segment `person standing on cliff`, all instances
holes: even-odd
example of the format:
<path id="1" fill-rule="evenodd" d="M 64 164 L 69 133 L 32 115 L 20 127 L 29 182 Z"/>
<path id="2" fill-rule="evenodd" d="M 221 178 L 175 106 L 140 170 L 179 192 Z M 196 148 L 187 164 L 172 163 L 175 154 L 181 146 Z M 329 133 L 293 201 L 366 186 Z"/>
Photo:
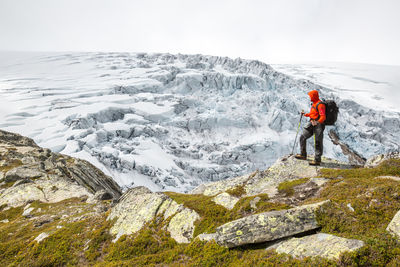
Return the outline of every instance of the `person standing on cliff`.
<path id="1" fill-rule="evenodd" d="M 307 160 L 306 143 L 307 139 L 314 135 L 315 149 L 315 157 L 313 161 L 309 162 L 309 164 L 315 166 L 319 166 L 321 162 L 321 158 L 323 153 L 323 134 L 325 127 L 324 121 L 326 120 L 326 109 L 325 105 L 319 98 L 319 94 L 317 90 L 311 90 L 308 94 L 312 103 L 310 112 L 305 114 L 303 113 L 305 117 L 309 117 L 310 121 L 306 125 L 300 138 L 300 154 L 296 154 L 295 158 L 303 160 Z"/>

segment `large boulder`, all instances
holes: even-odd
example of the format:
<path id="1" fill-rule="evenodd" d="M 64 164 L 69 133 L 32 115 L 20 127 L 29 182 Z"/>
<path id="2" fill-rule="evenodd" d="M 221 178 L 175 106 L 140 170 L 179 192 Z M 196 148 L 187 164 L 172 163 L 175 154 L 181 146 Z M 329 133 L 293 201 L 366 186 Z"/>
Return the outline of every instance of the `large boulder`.
<path id="1" fill-rule="evenodd" d="M 113 207 L 109 216 L 108 217 L 109 220 L 116 220 L 110 231 L 117 236 L 117 239 L 124 234 L 128 235 L 138 232 L 147 223 L 160 216 L 164 219 L 169 219 L 166 229 L 177 242 L 182 243 L 189 243 L 193 237 L 194 227 L 194 222 L 201 217 L 196 212 L 177 203 L 169 197 L 161 192 L 153 193 L 148 189 L 144 187 L 137 187 L 128 190 L 121 198 L 118 204 Z"/>
<path id="2" fill-rule="evenodd" d="M 360 240 L 352 239 L 348 239 L 328 234 L 323 233 L 315 234 L 298 238 L 292 238 L 278 243 L 268 248 L 269 249 L 275 249 L 279 253 L 283 253 L 288 254 L 296 258 L 313 257 L 317 256 L 329 259 L 339 259 L 340 254 L 344 252 L 351 252 L 356 250 L 364 246 L 364 242 Z"/>
<path id="3" fill-rule="evenodd" d="M 234 247 L 248 244 L 257 243 L 275 240 L 319 228 L 316 218 L 315 211 L 329 201 L 324 201 L 317 203 L 301 206 L 287 210 L 283 210 L 266 212 L 249 216 L 230 222 L 218 227 L 216 231 L 216 240 L 218 244 L 227 247 Z"/>

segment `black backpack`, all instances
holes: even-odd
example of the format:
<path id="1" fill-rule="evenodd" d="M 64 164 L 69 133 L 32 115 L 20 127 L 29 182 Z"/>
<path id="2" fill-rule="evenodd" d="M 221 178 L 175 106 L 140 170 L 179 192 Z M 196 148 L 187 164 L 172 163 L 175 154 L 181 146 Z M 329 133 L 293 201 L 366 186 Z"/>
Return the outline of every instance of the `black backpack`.
<path id="1" fill-rule="evenodd" d="M 317 104 L 315 108 L 317 108 L 316 109 L 318 113 L 318 107 L 321 103 L 325 105 L 326 115 L 326 119 L 324 122 L 325 125 L 334 125 L 337 119 L 338 113 L 339 113 L 339 109 L 335 101 L 333 100 L 323 100 Z M 317 119 L 318 121 L 319 117 L 319 115 Z"/>

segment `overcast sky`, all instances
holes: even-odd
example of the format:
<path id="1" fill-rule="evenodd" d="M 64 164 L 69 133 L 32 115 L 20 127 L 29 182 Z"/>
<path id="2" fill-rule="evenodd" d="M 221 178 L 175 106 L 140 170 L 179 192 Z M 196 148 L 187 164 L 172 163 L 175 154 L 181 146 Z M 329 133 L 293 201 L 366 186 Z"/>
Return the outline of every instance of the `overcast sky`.
<path id="1" fill-rule="evenodd" d="M 139 0 L 0 0 L 0 50 L 27 51 L 113 51 L 146 52 L 195 53 L 256 59 L 269 63 L 313 61 L 334 61 L 357 62 L 400 65 L 400 0 Z"/>

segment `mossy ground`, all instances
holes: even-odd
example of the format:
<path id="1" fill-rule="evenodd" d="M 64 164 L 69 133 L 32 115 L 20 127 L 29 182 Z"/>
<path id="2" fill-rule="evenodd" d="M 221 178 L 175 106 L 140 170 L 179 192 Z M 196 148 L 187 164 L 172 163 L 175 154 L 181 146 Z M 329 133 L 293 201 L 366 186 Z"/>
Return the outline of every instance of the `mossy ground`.
<path id="1" fill-rule="evenodd" d="M 389 179 L 376 179 L 375 177 L 380 176 L 393 175 L 400 176 L 400 160 L 396 159 L 392 159 L 384 162 L 375 168 L 361 168 L 344 170 L 322 169 L 321 172 L 324 177 L 335 178 L 328 183 L 322 191 L 319 197 L 313 201 L 324 199 L 330 199 L 331 203 L 322 210 L 318 212 L 317 217 L 319 222 L 322 227 L 321 231 L 348 238 L 353 238 L 363 240 L 367 244 L 363 248 L 356 252 L 344 255 L 341 261 L 343 265 L 366 266 L 384 266 L 388 265 L 395 266 L 400 266 L 400 244 L 385 229 L 394 216 L 396 212 L 400 210 L 400 182 Z M 355 210 L 353 211 L 347 206 L 349 205 Z"/>
<path id="2" fill-rule="evenodd" d="M 287 196 L 292 196 L 294 193 L 294 187 L 305 183 L 309 181 L 309 178 L 302 178 L 300 179 L 293 180 L 281 182 L 278 186 L 278 192 L 286 195 Z"/>
<path id="3" fill-rule="evenodd" d="M 122 236 L 117 242 L 113 243 L 113 237 L 109 232 L 112 222 L 106 220 L 106 214 L 99 215 L 74 222 L 73 219 L 91 211 L 91 206 L 78 199 L 71 199 L 56 204 L 32 203 L 34 218 L 42 214 L 53 215 L 69 214 L 68 220 L 63 221 L 63 216 L 59 216 L 53 221 L 38 227 L 34 225 L 34 220 L 22 217 L 23 208 L 21 207 L 4 210 L 4 206 L 0 207 L 0 220 L 9 219 L 9 223 L 0 224 L 0 266 L 123 266 L 153 266 L 157 265 L 182 266 L 215 266 L 278 265 L 283 263 L 287 266 L 299 266 L 302 262 L 311 265 L 330 266 L 332 262 L 319 259 L 296 260 L 284 255 L 279 255 L 258 246 L 235 249 L 224 248 L 213 242 L 208 243 L 195 240 L 189 244 L 178 244 L 164 229 L 165 223 L 159 218 L 155 219 L 135 234 L 128 236 Z M 49 237 L 38 243 L 34 239 L 42 232 L 50 233 Z M 71 216 L 71 211 L 80 210 Z"/>
<path id="4" fill-rule="evenodd" d="M 331 198 L 331 203 L 318 212 L 317 216 L 323 232 L 329 233 L 348 238 L 356 238 L 365 241 L 366 245 L 357 252 L 344 254 L 339 261 L 332 261 L 316 258 L 307 258 L 299 260 L 267 250 L 261 244 L 233 249 L 224 248 L 213 242 L 201 242 L 196 239 L 189 244 L 177 244 L 164 229 L 164 223 L 157 218 L 134 235 L 122 236 L 116 243 L 111 242 L 114 237 L 108 233 L 113 222 L 107 221 L 104 213 L 84 217 L 93 212 L 93 206 L 78 199 L 72 199 L 53 204 L 46 204 L 38 202 L 30 203 L 35 208 L 32 219 L 22 217 L 23 207 L 7 209 L 4 205 L 0 207 L 0 220 L 8 219 L 10 223 L 0 223 L 0 266 L 80 266 L 94 265 L 102 266 L 276 266 L 400 266 L 400 244 L 384 230 L 400 207 L 400 183 L 389 179 L 373 179 L 378 175 L 400 175 L 400 160 L 391 160 L 373 169 L 335 170 L 322 170 L 323 176 L 334 178 L 325 185 L 319 196 L 307 202 L 314 202 Z M 256 209 L 251 208 L 250 202 L 254 197 L 242 198 L 231 211 L 220 206 L 211 201 L 211 197 L 200 195 L 189 195 L 174 193 L 167 193 L 176 201 L 196 210 L 202 218 L 196 225 L 196 235 L 205 230 L 211 232 L 219 225 L 227 221 L 251 214 L 274 209 L 289 208 L 285 205 L 270 202 L 268 195 L 261 195 Z M 35 220 L 45 215 L 55 216 L 52 221 L 36 227 Z M 38 243 L 33 239 L 43 232 L 50 233 L 49 237 Z M 347 208 L 348 203 L 353 207 L 354 211 Z"/>

